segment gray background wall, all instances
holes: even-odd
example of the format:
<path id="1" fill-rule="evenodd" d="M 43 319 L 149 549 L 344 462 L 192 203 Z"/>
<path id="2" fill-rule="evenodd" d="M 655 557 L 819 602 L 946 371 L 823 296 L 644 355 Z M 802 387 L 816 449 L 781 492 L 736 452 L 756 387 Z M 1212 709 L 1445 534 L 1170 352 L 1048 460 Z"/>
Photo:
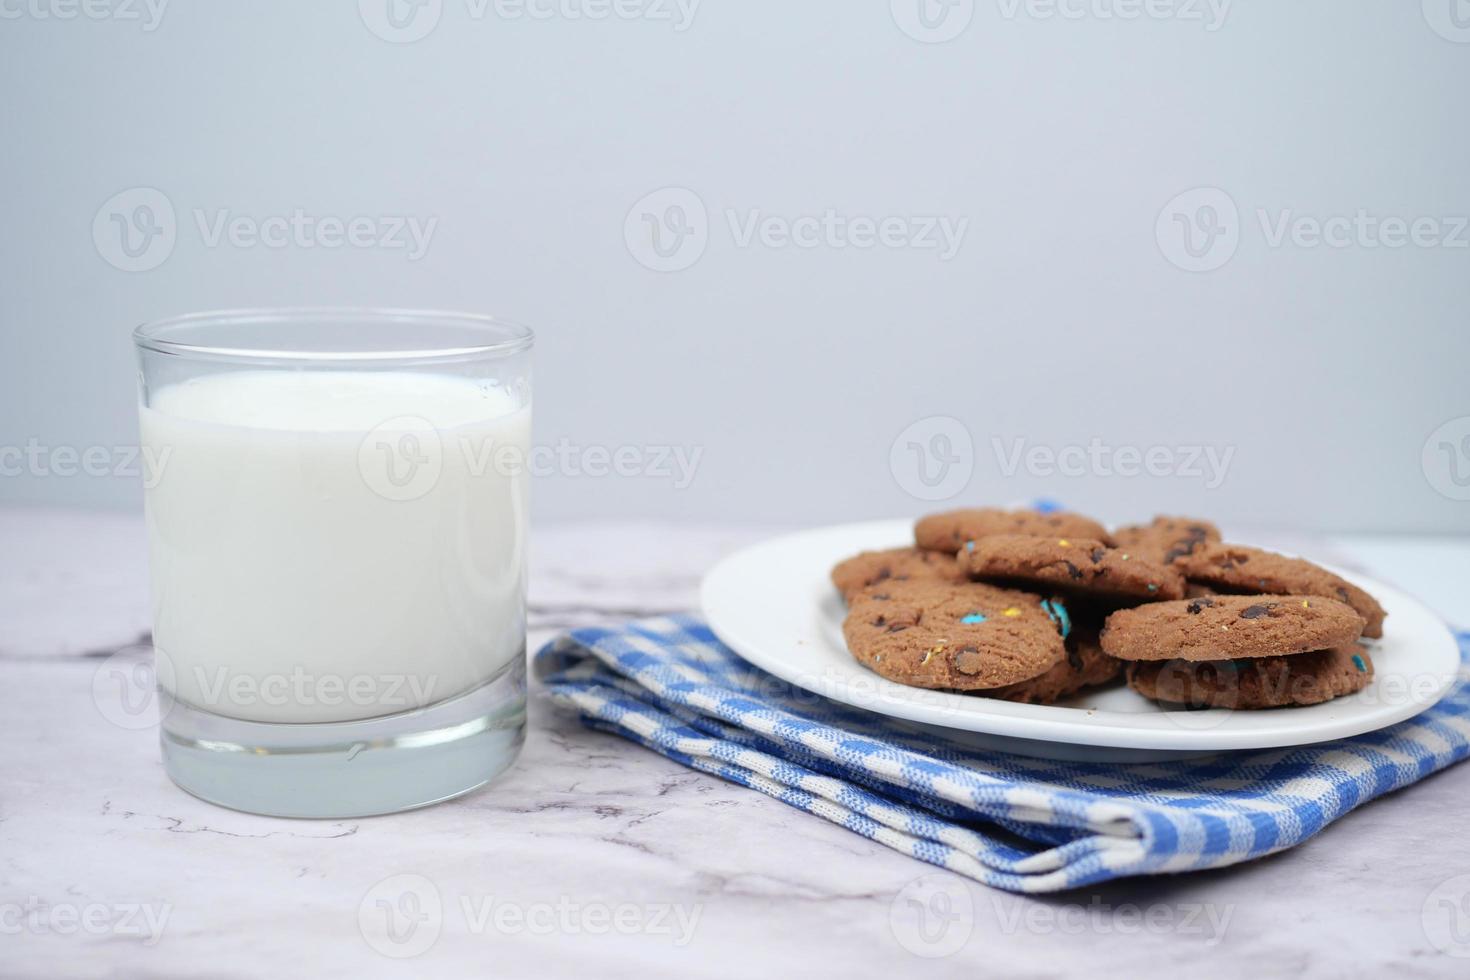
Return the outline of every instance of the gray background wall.
<path id="1" fill-rule="evenodd" d="M 0 500 L 135 508 L 139 482 L 119 461 L 104 476 L 68 475 L 58 448 L 119 450 L 135 438 L 130 328 L 137 322 L 199 309 L 253 305 L 340 304 L 462 308 L 507 314 L 537 327 L 537 442 L 639 449 L 647 471 L 638 476 L 549 475 L 537 485 L 537 520 L 632 517 L 796 523 L 913 512 L 936 500 L 1011 500 L 1045 493 L 1117 518 L 1169 507 L 1265 525 L 1465 531 L 1470 522 L 1470 328 L 1470 125 L 1470 5 L 1461 0 L 1234 0 L 930 1 L 921 20 L 917 0 L 701 0 L 687 21 L 674 0 L 424 1 L 331 2 L 168 2 L 157 18 L 142 0 L 5 0 L 0 7 L 0 173 L 6 225 L 0 240 L 0 444 L 35 450 L 0 479 Z M 313 238 L 276 247 L 210 236 L 221 215 L 254 223 L 299 210 L 315 219 L 367 217 L 378 235 L 398 216 L 436 222 L 421 257 L 389 242 L 332 248 Z M 156 196 L 153 237 L 129 258 L 117 230 Z M 656 446 L 703 452 L 688 487 L 656 467 Z M 829 210 L 849 224 L 803 248 L 779 237 Z M 939 215 L 964 231 L 953 254 L 926 246 L 925 225 Z M 1115 456 L 1154 448 L 1154 474 L 1119 475 Z M 887 219 L 891 243 L 865 243 L 861 221 Z M 1189 464 L 1194 448 L 1215 453 L 1217 479 Z M 1328 225 L 1336 244 L 1314 240 L 1311 221 L 1362 218 Z M 744 239 L 752 216 L 775 221 Z"/>

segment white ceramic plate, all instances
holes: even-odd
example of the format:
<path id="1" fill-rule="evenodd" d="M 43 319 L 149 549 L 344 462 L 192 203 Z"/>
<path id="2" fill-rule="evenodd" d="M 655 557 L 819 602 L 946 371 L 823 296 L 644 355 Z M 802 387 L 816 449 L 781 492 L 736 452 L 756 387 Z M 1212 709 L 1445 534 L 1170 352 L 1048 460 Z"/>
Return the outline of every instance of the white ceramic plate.
<path id="1" fill-rule="evenodd" d="M 1355 695 L 1308 707 L 1250 711 L 1168 709 L 1118 685 L 1085 692 L 1060 705 L 1028 705 L 899 685 L 872 673 L 848 655 L 840 629 L 846 608 L 827 578 L 833 564 L 857 552 L 911 544 L 912 521 L 894 520 L 822 528 L 772 539 L 729 556 L 707 574 L 702 585 L 702 608 L 713 631 L 745 660 L 797 686 L 840 702 L 924 726 L 934 726 L 979 747 L 1053 758 L 1134 761 L 1227 751 L 1266 749 L 1325 741 L 1369 732 L 1407 719 L 1435 703 L 1450 687 L 1460 664 L 1457 643 L 1441 620 L 1418 601 L 1396 589 L 1340 569 L 1333 570 L 1373 593 L 1389 613 L 1382 640 L 1367 642 L 1376 668 L 1373 684 Z"/>

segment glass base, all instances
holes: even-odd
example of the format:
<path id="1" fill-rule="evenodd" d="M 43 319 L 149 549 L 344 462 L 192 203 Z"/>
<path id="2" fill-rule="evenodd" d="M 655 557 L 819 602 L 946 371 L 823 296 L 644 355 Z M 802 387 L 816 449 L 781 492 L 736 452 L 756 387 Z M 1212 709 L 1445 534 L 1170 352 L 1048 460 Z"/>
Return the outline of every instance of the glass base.
<path id="1" fill-rule="evenodd" d="M 168 776 L 182 789 L 208 802 L 250 813 L 282 817 L 349 818 L 398 812 L 458 797 L 487 783 L 513 763 L 523 743 L 526 723 L 526 663 L 522 654 L 498 677 L 469 692 L 423 709 L 360 721 L 319 724 L 276 724 L 244 721 L 210 713 L 175 701 L 161 723 L 162 754 Z"/>

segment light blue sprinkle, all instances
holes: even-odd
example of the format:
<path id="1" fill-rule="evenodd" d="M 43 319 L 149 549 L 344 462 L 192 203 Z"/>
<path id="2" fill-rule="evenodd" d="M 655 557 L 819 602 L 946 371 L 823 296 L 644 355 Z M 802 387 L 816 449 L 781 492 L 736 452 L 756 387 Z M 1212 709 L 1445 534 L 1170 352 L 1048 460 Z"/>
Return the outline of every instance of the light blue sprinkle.
<path id="1" fill-rule="evenodd" d="M 1151 583 L 1147 584 L 1147 589 L 1150 593 L 1154 593 L 1158 591 L 1158 585 Z"/>
<path id="2" fill-rule="evenodd" d="M 1069 614 L 1064 604 L 1058 600 L 1053 600 L 1053 604 L 1062 625 L 1062 635 L 1065 639 L 1070 633 L 1071 629 L 1071 624 Z"/>
<path id="3" fill-rule="evenodd" d="M 966 624 L 977 624 L 985 622 L 987 617 L 980 613 L 971 613 L 961 618 L 961 623 Z"/>
<path id="4" fill-rule="evenodd" d="M 976 544 L 974 540 L 967 541 L 965 546 L 967 551 L 973 552 Z"/>
<path id="5" fill-rule="evenodd" d="M 1361 656 L 1356 654 L 1352 657 L 1352 661 L 1359 672 L 1366 672 L 1367 668 L 1365 662 Z"/>
<path id="6" fill-rule="evenodd" d="M 1064 604 L 1059 600 L 1042 600 L 1040 604 L 1052 622 L 1059 625 L 1062 637 L 1066 638 L 1070 633 L 1071 625 L 1069 614 Z"/>

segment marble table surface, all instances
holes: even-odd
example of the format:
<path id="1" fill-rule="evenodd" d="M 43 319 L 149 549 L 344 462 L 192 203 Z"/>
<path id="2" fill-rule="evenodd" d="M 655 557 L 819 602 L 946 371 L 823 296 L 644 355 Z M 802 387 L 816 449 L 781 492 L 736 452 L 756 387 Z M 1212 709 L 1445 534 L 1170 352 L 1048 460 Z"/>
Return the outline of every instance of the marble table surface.
<path id="1" fill-rule="evenodd" d="M 141 521 L 133 516 L 15 508 L 0 511 L 0 706 L 5 741 L 0 760 L 0 977 L 736 976 L 794 969 L 821 976 L 1460 977 L 1470 975 L 1469 765 L 1452 768 L 1402 793 L 1367 805 L 1292 852 L 1209 873 L 1122 882 L 1038 899 L 1012 896 L 948 875 L 752 791 L 692 771 L 613 736 L 588 731 L 534 696 L 529 740 L 517 765 L 490 788 L 453 802 L 402 815 L 337 822 L 256 818 L 210 806 L 173 788 L 161 768 L 154 729 L 127 730 L 106 720 L 91 693 L 99 665 L 112 655 L 145 657 L 148 624 Z M 567 624 L 692 607 L 699 575 L 720 554 L 763 535 L 760 530 L 619 526 L 536 529 L 532 573 L 533 645 Z M 1459 624 L 1470 624 L 1470 539 L 1343 538 L 1315 543 L 1314 552 L 1395 581 Z M 359 928 L 406 881 L 439 897 L 440 913 L 398 906 L 423 927 L 395 945 Z M 938 889 L 951 900 L 916 925 L 908 904 Z"/>

